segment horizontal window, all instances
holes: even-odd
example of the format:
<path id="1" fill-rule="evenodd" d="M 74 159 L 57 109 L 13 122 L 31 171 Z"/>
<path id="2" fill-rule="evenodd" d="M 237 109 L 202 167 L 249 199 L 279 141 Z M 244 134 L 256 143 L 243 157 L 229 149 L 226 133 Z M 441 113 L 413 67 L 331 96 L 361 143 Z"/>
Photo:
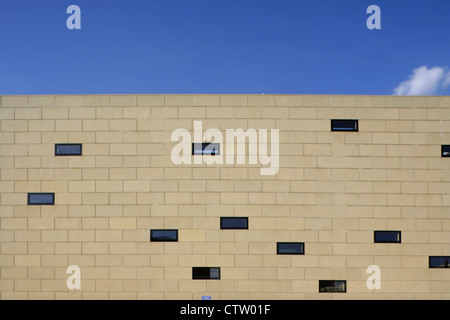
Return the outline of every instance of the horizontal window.
<path id="1" fill-rule="evenodd" d="M 377 243 L 401 243 L 401 231 L 375 231 L 374 234 L 374 242 Z"/>
<path id="2" fill-rule="evenodd" d="M 430 256 L 429 259 L 429 268 L 450 268 L 450 256 Z"/>
<path id="3" fill-rule="evenodd" d="M 221 229 L 227 230 L 240 229 L 248 229 L 248 218 L 238 217 L 222 217 L 221 220 Z"/>
<path id="4" fill-rule="evenodd" d="M 192 154 L 195 155 L 220 155 L 220 144 L 216 143 L 192 143 L 193 149 Z"/>
<path id="5" fill-rule="evenodd" d="M 319 283 L 319 292 L 322 293 L 346 293 L 347 289 L 347 282 L 344 280 L 320 280 Z"/>
<path id="6" fill-rule="evenodd" d="M 192 272 L 192 279 L 195 280 L 220 280 L 221 276 L 221 272 L 219 267 L 193 267 Z"/>
<path id="7" fill-rule="evenodd" d="M 55 155 L 58 156 L 81 156 L 82 154 L 82 144 L 56 144 L 55 147 Z"/>
<path id="8" fill-rule="evenodd" d="M 358 120 L 331 120 L 331 130 L 334 131 L 357 132 L 359 131 L 359 129 Z"/>
<path id="9" fill-rule="evenodd" d="M 304 255 L 304 243 L 283 243 L 279 242 L 278 244 L 277 242 L 277 254 L 280 255 Z"/>
<path id="10" fill-rule="evenodd" d="M 151 242 L 177 242 L 178 240 L 178 230 L 151 230 Z"/>
<path id="11" fill-rule="evenodd" d="M 442 148 L 442 157 L 450 157 L 450 145 L 443 145 Z"/>
<path id="12" fill-rule="evenodd" d="M 28 196 L 28 205 L 54 205 L 54 193 L 29 193 Z"/>

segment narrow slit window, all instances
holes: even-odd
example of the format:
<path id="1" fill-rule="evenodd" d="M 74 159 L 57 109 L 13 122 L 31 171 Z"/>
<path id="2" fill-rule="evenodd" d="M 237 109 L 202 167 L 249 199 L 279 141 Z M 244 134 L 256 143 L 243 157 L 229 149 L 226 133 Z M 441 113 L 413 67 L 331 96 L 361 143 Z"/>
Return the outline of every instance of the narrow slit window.
<path id="1" fill-rule="evenodd" d="M 82 144 L 56 144 L 55 147 L 55 155 L 58 156 L 81 156 L 82 154 Z"/>
<path id="2" fill-rule="evenodd" d="M 192 279 L 195 280 L 220 280 L 221 278 L 221 271 L 220 267 L 193 267 L 192 272 Z"/>
<path id="3" fill-rule="evenodd" d="M 319 283 L 319 292 L 322 293 L 346 293 L 347 291 L 347 281 L 343 280 L 320 280 Z"/>
<path id="4" fill-rule="evenodd" d="M 290 243 L 281 242 L 277 243 L 277 254 L 280 255 L 305 255 L 305 250 L 304 252 L 305 247 L 304 243 Z"/>
<path id="5" fill-rule="evenodd" d="M 178 242 L 178 230 L 151 230 L 151 234 L 150 241 L 153 242 Z"/>
<path id="6" fill-rule="evenodd" d="M 447 269 L 450 268 L 450 256 L 430 256 L 429 259 L 429 268 L 443 269 Z"/>
<path id="7" fill-rule="evenodd" d="M 401 231 L 375 231 L 374 234 L 374 242 L 377 243 L 401 243 Z"/>
<path id="8" fill-rule="evenodd" d="M 331 120 L 331 129 L 332 131 L 351 132 L 358 132 L 359 130 L 359 125 L 358 120 Z"/>
<path id="9" fill-rule="evenodd" d="M 443 145 L 442 148 L 442 157 L 450 157 L 450 145 Z"/>
<path id="10" fill-rule="evenodd" d="M 192 152 L 193 155 L 220 155 L 220 144 L 218 143 L 193 143 L 192 146 L 193 151 Z"/>
<path id="11" fill-rule="evenodd" d="M 240 217 L 222 217 L 221 220 L 221 229 L 224 230 L 246 230 L 250 227 L 249 226 L 248 218 Z"/>
<path id="12" fill-rule="evenodd" d="M 28 205 L 53 205 L 55 204 L 54 193 L 29 193 L 28 196 Z"/>

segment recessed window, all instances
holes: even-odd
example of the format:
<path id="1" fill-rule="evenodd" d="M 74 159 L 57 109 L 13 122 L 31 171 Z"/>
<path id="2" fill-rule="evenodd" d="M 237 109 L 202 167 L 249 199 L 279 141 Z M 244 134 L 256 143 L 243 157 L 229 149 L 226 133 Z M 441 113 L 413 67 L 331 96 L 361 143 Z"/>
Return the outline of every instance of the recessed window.
<path id="1" fill-rule="evenodd" d="M 401 231 L 375 231 L 374 234 L 374 242 L 377 243 L 401 243 Z"/>
<path id="2" fill-rule="evenodd" d="M 319 292 L 322 293 L 346 293 L 347 291 L 347 282 L 344 280 L 320 280 L 319 283 Z"/>
<path id="3" fill-rule="evenodd" d="M 58 156 L 81 156 L 82 154 L 82 144 L 56 144 L 55 147 L 55 155 Z"/>
<path id="4" fill-rule="evenodd" d="M 450 256 L 430 256 L 429 259 L 429 268 L 447 269 L 450 268 Z"/>
<path id="5" fill-rule="evenodd" d="M 331 120 L 331 130 L 334 131 L 354 132 L 358 132 L 359 130 L 358 120 Z"/>
<path id="6" fill-rule="evenodd" d="M 220 267 L 193 267 L 192 272 L 192 279 L 195 280 L 220 280 L 221 276 L 221 272 Z"/>
<path id="7" fill-rule="evenodd" d="M 220 144 L 216 143 L 193 143 L 192 146 L 193 149 L 192 154 L 195 155 L 220 155 Z"/>
<path id="8" fill-rule="evenodd" d="M 177 242 L 178 240 L 178 230 L 151 230 L 151 242 Z"/>
<path id="9" fill-rule="evenodd" d="M 304 255 L 304 247 L 305 247 L 304 243 L 283 243 L 279 242 L 278 244 L 277 242 L 277 254 L 280 255 Z"/>
<path id="10" fill-rule="evenodd" d="M 443 145 L 442 148 L 442 157 L 450 157 L 450 145 Z"/>
<path id="11" fill-rule="evenodd" d="M 248 229 L 249 224 L 248 222 L 248 218 L 240 217 L 222 217 L 221 220 L 221 229 L 226 230 L 243 230 Z"/>
<path id="12" fill-rule="evenodd" d="M 29 193 L 28 196 L 28 205 L 54 205 L 55 201 L 54 200 L 55 193 Z"/>

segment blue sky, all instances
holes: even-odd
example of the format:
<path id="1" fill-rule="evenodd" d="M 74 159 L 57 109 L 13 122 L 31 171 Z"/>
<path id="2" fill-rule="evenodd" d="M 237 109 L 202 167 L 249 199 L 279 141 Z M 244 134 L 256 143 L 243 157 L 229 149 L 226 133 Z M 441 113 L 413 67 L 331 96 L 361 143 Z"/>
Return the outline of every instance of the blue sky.
<path id="1" fill-rule="evenodd" d="M 0 6 L 0 94 L 127 94 L 172 93 L 362 94 L 450 94 L 450 0 L 203 0 L 2 0 Z M 381 8 L 381 30 L 370 30 L 366 27 L 367 7 L 373 4 Z M 81 30 L 68 30 L 66 8 L 71 5 L 78 5 L 81 9 Z"/>

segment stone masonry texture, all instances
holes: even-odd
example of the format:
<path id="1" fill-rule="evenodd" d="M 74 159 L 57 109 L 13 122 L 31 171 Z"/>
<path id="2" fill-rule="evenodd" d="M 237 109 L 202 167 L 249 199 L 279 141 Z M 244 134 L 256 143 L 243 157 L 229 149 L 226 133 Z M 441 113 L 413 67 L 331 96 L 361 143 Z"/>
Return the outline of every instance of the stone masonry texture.
<path id="1" fill-rule="evenodd" d="M 450 144 L 450 97 L 299 95 L 92 95 L 50 96 L 0 96 L 0 299 L 200 299 L 206 295 L 219 299 L 450 299 L 450 269 L 429 269 L 429 256 L 450 256 L 450 158 L 442 157 L 441 146 Z M 174 164 L 171 159 L 172 148 L 179 142 L 171 141 L 172 132 L 182 127 L 193 136 L 194 121 L 202 121 L 204 131 L 215 127 L 225 135 L 227 129 L 279 129 L 279 172 L 272 176 L 259 174 L 263 164 Z M 220 230 L 220 217 L 248 217 L 249 230 Z M 192 267 L 220 267 L 221 280 L 192 280 Z M 359 132 L 331 132 L 331 119 L 359 119 Z M 347 280 L 347 293 L 319 293 L 319 280 Z M 277 242 L 300 242 L 305 244 L 305 255 L 277 255 Z M 55 144 L 82 143 L 83 156 L 55 157 Z M 178 242 L 150 242 L 150 230 L 178 229 Z M 55 193 L 55 205 L 27 206 L 28 193 Z M 374 243 L 375 230 L 401 231 L 401 243 Z M 380 266 L 382 288 L 374 291 L 366 286 L 368 266 Z M 67 267 L 77 265 L 81 271 L 81 290 L 69 290 Z"/>

